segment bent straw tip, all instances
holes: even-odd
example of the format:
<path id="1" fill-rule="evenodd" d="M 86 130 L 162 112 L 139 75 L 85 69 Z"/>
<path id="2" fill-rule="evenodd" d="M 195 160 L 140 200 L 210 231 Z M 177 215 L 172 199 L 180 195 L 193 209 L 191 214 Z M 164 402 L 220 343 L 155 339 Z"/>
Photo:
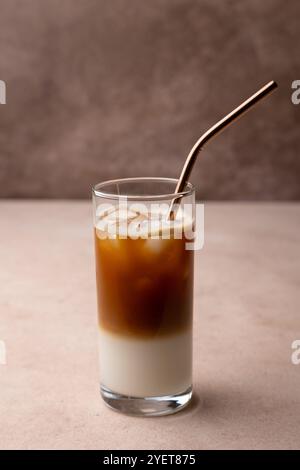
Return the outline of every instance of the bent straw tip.
<path id="1" fill-rule="evenodd" d="M 272 80 L 266 84 L 266 87 L 268 87 L 272 89 L 274 89 L 278 87 L 278 83 L 274 80 Z"/>

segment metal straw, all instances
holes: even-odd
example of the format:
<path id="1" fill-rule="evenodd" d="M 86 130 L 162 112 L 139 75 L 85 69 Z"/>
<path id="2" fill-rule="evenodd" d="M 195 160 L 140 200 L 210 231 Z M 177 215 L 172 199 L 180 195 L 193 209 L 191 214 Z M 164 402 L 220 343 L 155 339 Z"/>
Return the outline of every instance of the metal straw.
<path id="1" fill-rule="evenodd" d="M 224 117 L 204 133 L 194 145 L 189 154 L 186 160 L 176 187 L 175 193 L 179 193 L 183 191 L 188 180 L 200 150 L 214 137 L 221 132 L 234 121 L 237 119 L 263 98 L 273 91 L 277 87 L 277 83 L 274 81 L 270 81 L 236 108 Z M 170 206 L 168 217 L 174 218 L 175 214 L 174 213 L 173 205 L 181 199 L 176 197 L 172 202 Z"/>

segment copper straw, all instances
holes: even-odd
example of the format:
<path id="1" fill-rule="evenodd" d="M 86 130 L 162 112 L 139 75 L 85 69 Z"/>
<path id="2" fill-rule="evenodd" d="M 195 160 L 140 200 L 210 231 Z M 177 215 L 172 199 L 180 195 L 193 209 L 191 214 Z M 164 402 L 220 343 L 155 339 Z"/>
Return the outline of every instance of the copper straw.
<path id="1" fill-rule="evenodd" d="M 277 83 L 274 81 L 270 81 L 236 108 L 220 120 L 213 126 L 204 133 L 194 145 L 189 154 L 186 160 L 176 187 L 175 193 L 179 193 L 183 191 L 188 180 L 200 150 L 214 137 L 221 132 L 234 121 L 236 120 L 263 98 L 277 88 Z M 173 206 L 175 203 L 180 202 L 180 198 L 175 198 L 172 202 L 170 206 L 168 217 L 174 218 L 175 217 Z"/>

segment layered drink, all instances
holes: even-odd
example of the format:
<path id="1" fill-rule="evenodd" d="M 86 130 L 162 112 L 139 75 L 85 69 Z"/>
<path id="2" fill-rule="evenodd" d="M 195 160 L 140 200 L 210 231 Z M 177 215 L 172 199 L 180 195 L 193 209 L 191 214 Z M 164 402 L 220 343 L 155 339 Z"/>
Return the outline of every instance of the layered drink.
<path id="1" fill-rule="evenodd" d="M 167 209 L 147 206 L 145 210 L 131 205 L 124 209 L 114 204 L 108 208 L 97 207 L 94 230 L 95 238 L 96 268 L 97 288 L 101 387 L 102 395 L 133 399 L 147 399 L 154 397 L 190 396 L 192 381 L 192 327 L 193 305 L 193 251 L 186 248 L 187 243 L 191 241 L 193 222 L 191 215 L 185 214 L 181 207 L 174 218 L 168 217 Z"/>

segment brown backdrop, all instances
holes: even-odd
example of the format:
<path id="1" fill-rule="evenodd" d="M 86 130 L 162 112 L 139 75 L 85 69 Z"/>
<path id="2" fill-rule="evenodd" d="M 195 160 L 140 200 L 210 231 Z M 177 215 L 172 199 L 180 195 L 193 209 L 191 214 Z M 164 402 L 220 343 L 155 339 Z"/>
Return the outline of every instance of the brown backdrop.
<path id="1" fill-rule="evenodd" d="M 0 0 L 0 79 L 7 81 L 7 105 L 0 105 L 0 197 L 89 197 L 91 184 L 104 179 L 137 175 L 178 176 L 188 150 L 200 134 L 217 119 L 270 79 L 277 79 L 281 87 L 274 95 L 211 144 L 202 154 L 192 179 L 199 189 L 199 196 L 206 199 L 222 199 L 295 200 L 300 198 L 299 127 L 300 107 L 291 103 L 291 81 L 300 79 L 299 56 L 300 34 L 299 28 L 300 2 L 296 0 L 73 0 Z"/>

